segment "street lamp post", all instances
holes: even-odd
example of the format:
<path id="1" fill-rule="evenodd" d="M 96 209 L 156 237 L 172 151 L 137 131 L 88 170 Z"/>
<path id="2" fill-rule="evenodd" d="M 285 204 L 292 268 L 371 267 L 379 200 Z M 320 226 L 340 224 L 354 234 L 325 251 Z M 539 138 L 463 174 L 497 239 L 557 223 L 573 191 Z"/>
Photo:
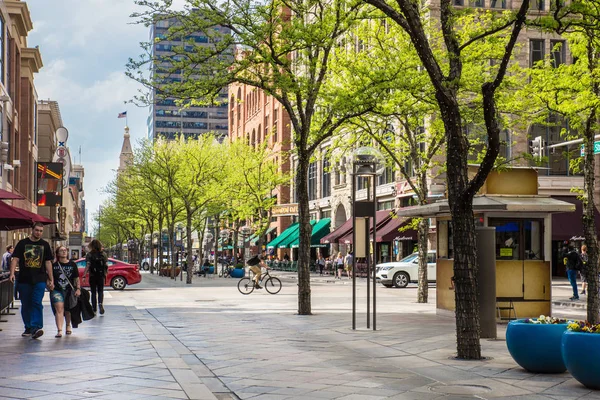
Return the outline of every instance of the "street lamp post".
<path id="1" fill-rule="evenodd" d="M 377 209 L 376 190 L 377 176 L 381 174 L 385 167 L 385 162 L 382 154 L 377 149 L 370 147 L 360 147 L 355 150 L 353 154 L 352 193 L 353 215 L 353 236 L 352 279 L 352 329 L 356 330 L 356 268 L 357 258 L 365 258 L 366 262 L 367 288 L 367 329 L 370 328 L 370 276 L 372 268 L 373 309 L 373 330 L 376 330 L 376 256 L 377 252 L 376 231 L 376 213 Z M 366 200 L 356 201 L 356 189 L 357 179 L 366 178 L 367 182 L 366 189 Z M 372 236 L 373 250 L 372 267 L 371 266 L 369 238 L 369 221 L 372 217 Z M 372 193 L 370 186 L 372 180 Z"/>
<path id="2" fill-rule="evenodd" d="M 246 237 L 250 235 L 252 231 L 251 227 L 247 225 L 243 225 L 239 230 L 240 234 L 242 235 L 244 252 L 243 261 L 244 266 L 245 268 L 248 249 L 248 243 L 246 243 Z"/>
<path id="3" fill-rule="evenodd" d="M 205 235 L 205 239 L 206 247 L 205 247 L 207 255 L 207 259 L 208 258 L 210 262 L 210 260 L 211 242 L 213 240 L 214 236 L 211 232 L 207 232 Z M 216 271 L 216 253 L 215 256 L 215 266 L 214 270 Z"/>
<path id="4" fill-rule="evenodd" d="M 225 250 L 225 240 L 229 238 L 229 230 L 225 229 L 224 229 L 219 232 L 219 235 L 221 239 L 221 272 L 224 272 L 223 269 L 224 268 L 223 261 Z M 215 261 L 215 273 L 216 271 L 216 267 L 217 263 Z"/>

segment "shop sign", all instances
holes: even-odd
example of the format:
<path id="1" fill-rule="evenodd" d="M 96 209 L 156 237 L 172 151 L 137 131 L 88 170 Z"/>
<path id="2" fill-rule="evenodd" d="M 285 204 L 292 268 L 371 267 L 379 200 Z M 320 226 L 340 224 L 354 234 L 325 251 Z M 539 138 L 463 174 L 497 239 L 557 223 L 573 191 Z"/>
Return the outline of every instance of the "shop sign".
<path id="1" fill-rule="evenodd" d="M 396 241 L 405 241 L 416 240 L 411 236 L 399 236 L 394 239 Z"/>
<path id="2" fill-rule="evenodd" d="M 513 249 L 511 248 L 500 248 L 500 257 L 512 257 L 513 255 Z"/>
<path id="3" fill-rule="evenodd" d="M 276 205 L 272 207 L 271 212 L 272 216 L 291 216 L 298 215 L 298 206 L 297 202 L 292 204 Z"/>

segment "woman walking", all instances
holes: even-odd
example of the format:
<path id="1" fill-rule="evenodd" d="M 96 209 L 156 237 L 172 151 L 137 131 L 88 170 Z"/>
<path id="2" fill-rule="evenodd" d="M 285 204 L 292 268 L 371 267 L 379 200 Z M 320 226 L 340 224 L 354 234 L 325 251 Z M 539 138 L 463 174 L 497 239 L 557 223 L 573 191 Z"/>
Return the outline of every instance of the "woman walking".
<path id="1" fill-rule="evenodd" d="M 89 274 L 89 282 L 91 291 L 92 307 L 95 315 L 97 311 L 97 307 L 99 307 L 100 314 L 104 314 L 105 310 L 103 306 L 103 290 L 108 267 L 107 262 L 107 258 L 102 249 L 102 245 L 100 241 L 94 238 L 89 245 L 90 250 L 86 255 L 86 267 L 84 273 L 84 277 Z"/>
<path id="2" fill-rule="evenodd" d="M 80 297 L 80 283 L 78 269 L 76 264 L 68 259 L 68 249 L 62 245 L 56 249 L 56 261 L 53 265 L 53 276 L 55 284 L 54 290 L 51 291 L 50 298 L 55 314 L 55 319 L 57 330 L 56 338 L 62 337 L 63 323 L 66 319 L 66 335 L 72 334 L 71 323 L 71 313 L 65 309 L 65 304 L 74 289 L 75 291 L 75 296 Z"/>
<path id="3" fill-rule="evenodd" d="M 342 256 L 341 252 L 338 252 L 335 262 L 338 274 L 338 279 L 342 280 L 342 276 L 344 269 L 344 259 Z"/>

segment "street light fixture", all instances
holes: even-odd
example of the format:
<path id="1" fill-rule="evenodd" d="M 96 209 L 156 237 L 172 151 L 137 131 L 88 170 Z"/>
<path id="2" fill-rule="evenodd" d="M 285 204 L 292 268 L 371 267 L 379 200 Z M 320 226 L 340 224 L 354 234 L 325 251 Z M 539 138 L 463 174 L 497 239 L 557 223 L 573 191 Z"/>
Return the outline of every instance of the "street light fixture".
<path id="1" fill-rule="evenodd" d="M 247 254 L 248 245 L 246 242 L 246 237 L 250 235 L 252 232 L 252 228 L 247 225 L 243 225 L 238 231 L 242 234 L 244 250 L 244 255 L 243 259 L 244 265 L 245 267 Z"/>
<path id="2" fill-rule="evenodd" d="M 356 330 L 356 268 L 357 258 L 365 258 L 366 262 L 367 288 L 367 329 L 370 329 L 370 282 L 371 266 L 369 236 L 369 219 L 372 218 L 372 231 L 373 253 L 372 263 L 373 295 L 373 330 L 376 330 L 376 271 L 375 267 L 377 250 L 376 233 L 376 219 L 377 203 L 376 196 L 377 176 L 381 175 L 385 168 L 385 160 L 380 151 L 372 147 L 360 147 L 353 152 L 352 169 L 353 167 L 352 183 L 353 227 L 353 236 L 352 279 L 352 329 Z M 366 200 L 356 201 L 356 191 L 357 179 L 366 179 Z M 372 193 L 370 187 L 372 182 Z"/>

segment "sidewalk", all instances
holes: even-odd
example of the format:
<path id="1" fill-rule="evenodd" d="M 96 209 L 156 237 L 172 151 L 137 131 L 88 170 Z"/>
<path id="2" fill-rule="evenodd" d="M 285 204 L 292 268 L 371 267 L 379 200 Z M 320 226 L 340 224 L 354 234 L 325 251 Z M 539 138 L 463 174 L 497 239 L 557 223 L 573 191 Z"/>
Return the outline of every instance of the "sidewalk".
<path id="1" fill-rule="evenodd" d="M 284 280 L 284 289 L 276 297 L 261 292 L 247 297 L 237 293 L 234 280 L 198 281 L 191 287 L 156 288 L 149 286 L 122 292 L 107 292 L 107 314 L 82 324 L 71 336 L 55 339 L 53 322 L 49 306 L 45 304 L 46 333 L 39 341 L 20 337 L 22 326 L 19 315 L 4 316 L 9 322 L 1 325 L 0 341 L 0 398 L 55 399 L 329 399 L 360 400 L 393 399 L 600 399 L 600 392 L 592 392 L 573 380 L 568 373 L 549 375 L 529 374 L 515 365 L 505 348 L 503 324 L 498 326 L 499 340 L 480 340 L 485 361 L 460 361 L 452 358 L 456 353 L 454 319 L 437 316 L 433 304 L 419 305 L 408 299 L 393 300 L 401 291 L 381 292 L 381 310 L 378 314 L 378 332 L 364 330 L 364 314 L 358 313 L 358 331 L 351 331 L 348 307 L 349 286 L 327 284 L 327 278 L 316 277 L 313 287 L 313 316 L 296 316 L 296 288 L 291 277 L 278 273 Z M 145 284 L 162 284 L 164 278 L 144 275 Z M 343 304 L 333 303 L 342 298 Z"/>

